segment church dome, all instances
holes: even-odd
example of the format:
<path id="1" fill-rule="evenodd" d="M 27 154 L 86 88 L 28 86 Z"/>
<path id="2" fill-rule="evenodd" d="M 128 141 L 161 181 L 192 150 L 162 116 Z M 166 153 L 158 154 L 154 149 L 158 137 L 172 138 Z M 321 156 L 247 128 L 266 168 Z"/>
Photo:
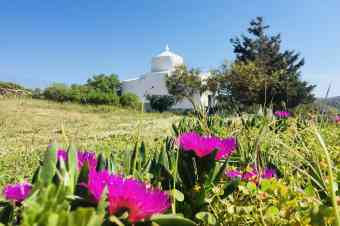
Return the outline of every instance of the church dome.
<path id="1" fill-rule="evenodd" d="M 184 62 L 183 58 L 180 56 L 170 51 L 168 46 L 166 46 L 165 51 L 164 51 L 155 57 L 152 58 L 151 67 L 151 72 L 156 72 L 169 71 L 173 70 L 176 66 L 182 65 Z"/>

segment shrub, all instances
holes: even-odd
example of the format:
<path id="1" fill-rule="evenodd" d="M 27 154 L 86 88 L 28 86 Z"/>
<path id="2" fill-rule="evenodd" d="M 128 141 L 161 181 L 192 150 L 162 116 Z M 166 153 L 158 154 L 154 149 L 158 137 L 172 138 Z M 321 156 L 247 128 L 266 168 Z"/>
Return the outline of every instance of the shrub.
<path id="1" fill-rule="evenodd" d="M 27 90 L 26 88 L 18 84 L 10 82 L 4 82 L 0 81 L 0 88 L 16 89 L 17 90 Z"/>
<path id="2" fill-rule="evenodd" d="M 170 95 L 148 95 L 147 98 L 149 100 L 151 108 L 157 111 L 162 112 L 168 110 L 171 106 L 175 104 L 175 97 L 174 97 Z"/>
<path id="3" fill-rule="evenodd" d="M 91 90 L 81 97 L 81 103 L 86 104 L 100 104 L 115 105 L 115 106 L 119 105 L 119 97 L 114 93 L 107 93 L 103 92 L 93 89 L 91 89 Z"/>
<path id="4" fill-rule="evenodd" d="M 39 88 L 35 88 L 32 92 L 32 98 L 37 99 L 42 99 L 43 97 L 43 91 Z"/>
<path id="5" fill-rule="evenodd" d="M 87 83 L 86 85 L 90 87 L 100 91 L 103 92 L 111 93 L 112 92 L 117 94 L 117 93 L 120 88 L 120 83 L 118 79 L 118 76 L 114 74 L 108 75 L 104 74 L 100 74 L 98 75 L 94 75 L 92 78 L 88 79 Z"/>
<path id="6" fill-rule="evenodd" d="M 138 96 L 132 93 L 125 93 L 121 96 L 120 97 L 120 102 L 121 106 L 128 107 L 135 109 L 137 109 L 141 106 L 141 102 Z"/>
<path id="7" fill-rule="evenodd" d="M 43 95 L 46 99 L 52 100 L 60 102 L 71 101 L 70 91 L 70 87 L 67 86 L 67 85 L 60 83 L 54 83 L 48 87 L 44 90 Z"/>

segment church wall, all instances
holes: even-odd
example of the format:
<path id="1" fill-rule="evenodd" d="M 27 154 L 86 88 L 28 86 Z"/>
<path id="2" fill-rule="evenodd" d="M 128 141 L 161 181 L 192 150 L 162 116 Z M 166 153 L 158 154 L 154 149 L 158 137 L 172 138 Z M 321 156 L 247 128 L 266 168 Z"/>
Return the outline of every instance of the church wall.
<path id="1" fill-rule="evenodd" d="M 146 98 L 147 95 L 169 95 L 166 85 L 166 81 L 167 71 L 162 73 L 151 73 L 145 74 L 140 78 L 135 80 L 123 81 L 122 84 L 122 89 L 123 93 L 130 92 L 136 94 L 140 98 L 142 102 L 147 103 L 148 101 Z M 197 105 L 203 104 L 203 106 L 208 106 L 208 93 L 204 93 L 201 95 L 198 94 L 194 95 L 194 100 Z M 193 107 L 191 103 L 188 99 L 183 99 L 183 100 L 174 105 L 171 109 L 192 109 Z"/>
<path id="2" fill-rule="evenodd" d="M 140 98 L 143 103 L 148 103 L 148 100 L 146 100 L 146 95 L 168 95 L 168 91 L 166 85 L 166 76 L 174 70 L 175 66 L 184 64 L 184 62 L 182 57 L 169 51 L 168 45 L 164 52 L 152 58 L 151 65 L 151 72 L 143 75 L 139 78 L 134 80 L 122 81 L 122 93 L 130 92 L 136 94 Z M 209 101 L 208 92 L 201 95 L 198 93 L 194 95 L 194 102 L 198 105 L 208 106 Z M 193 107 L 191 103 L 188 99 L 184 99 L 172 107 L 174 109 L 192 109 Z M 202 80 L 205 80 L 209 75 L 209 73 L 204 73 L 200 75 Z"/>

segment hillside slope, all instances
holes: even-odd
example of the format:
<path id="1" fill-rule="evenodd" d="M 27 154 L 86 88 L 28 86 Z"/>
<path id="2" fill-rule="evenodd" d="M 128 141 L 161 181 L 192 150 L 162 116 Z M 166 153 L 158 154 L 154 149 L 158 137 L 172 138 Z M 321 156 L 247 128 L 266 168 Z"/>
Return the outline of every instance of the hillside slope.
<path id="1" fill-rule="evenodd" d="M 47 145 L 53 140 L 63 144 L 72 143 L 84 149 L 91 150 L 96 150 L 98 142 L 109 149 L 114 146 L 117 150 L 133 146 L 139 135 L 146 142 L 169 135 L 171 132 L 171 124 L 181 117 L 168 113 L 143 113 L 125 109 L 102 106 L 97 107 L 93 106 L 72 104 L 61 104 L 42 100 L 22 99 L 0 99 L 0 171 L 6 178 L 0 178 L 0 185 L 7 181 L 12 180 L 14 175 L 19 179 L 32 173 L 31 171 L 36 165 Z"/>

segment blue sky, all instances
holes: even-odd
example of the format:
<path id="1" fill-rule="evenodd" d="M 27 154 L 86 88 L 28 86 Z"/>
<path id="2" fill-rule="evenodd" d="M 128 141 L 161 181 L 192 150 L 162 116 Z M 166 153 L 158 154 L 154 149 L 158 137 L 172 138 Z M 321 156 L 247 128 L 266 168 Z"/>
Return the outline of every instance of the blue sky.
<path id="1" fill-rule="evenodd" d="M 229 39 L 246 32 L 250 20 L 261 15 L 271 27 L 271 32 L 282 34 L 284 48 L 293 49 L 305 57 L 306 63 L 302 71 L 303 79 L 319 86 L 314 92 L 319 96 L 323 96 L 331 82 L 331 96 L 340 96 L 340 0 L 334 0 L 279 0 L 275 1 L 255 0 L 216 0 L 208 1 L 192 0 L 102 0 L 98 1 L 88 0 L 75 1 L 65 0 L 52 1 L 40 0 L 0 0 L 0 80 L 8 80 L 18 82 L 31 87 L 46 85 L 51 82 L 80 83 L 85 82 L 87 78 L 96 73 L 117 73 L 120 79 L 132 78 L 150 70 L 150 58 L 164 49 L 165 45 L 169 44 L 171 50 L 183 56 L 189 66 L 208 70 L 219 66 L 225 59 L 231 61 L 234 57 L 232 46 Z"/>

